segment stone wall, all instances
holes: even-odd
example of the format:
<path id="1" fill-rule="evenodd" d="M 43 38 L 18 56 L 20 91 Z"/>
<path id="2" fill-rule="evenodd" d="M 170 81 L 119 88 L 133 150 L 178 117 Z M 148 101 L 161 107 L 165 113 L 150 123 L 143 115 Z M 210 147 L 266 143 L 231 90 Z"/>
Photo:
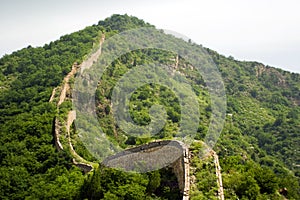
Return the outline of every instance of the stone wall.
<path id="1" fill-rule="evenodd" d="M 53 128 L 54 141 L 56 149 L 59 151 L 63 150 L 63 147 L 61 143 L 59 137 L 60 139 L 60 124 L 58 119 L 56 118 L 58 117 L 54 117 L 53 122 L 53 126 L 52 130 Z"/>
<path id="2" fill-rule="evenodd" d="M 142 145 L 129 149 L 125 150 L 107 158 L 102 163 L 104 166 L 116 168 L 128 171 L 146 172 L 147 171 L 156 170 L 165 167 L 171 167 L 173 171 L 177 178 L 180 190 L 183 195 L 183 199 L 185 200 L 189 199 L 190 178 L 189 175 L 189 152 L 188 148 L 185 144 L 180 141 L 172 140 L 161 140 Z"/>

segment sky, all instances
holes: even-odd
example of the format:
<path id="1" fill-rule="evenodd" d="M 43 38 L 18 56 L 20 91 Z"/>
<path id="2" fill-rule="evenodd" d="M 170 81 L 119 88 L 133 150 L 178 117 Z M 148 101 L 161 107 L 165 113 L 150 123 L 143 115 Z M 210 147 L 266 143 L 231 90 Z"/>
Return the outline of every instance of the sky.
<path id="1" fill-rule="evenodd" d="M 0 57 L 27 46 L 40 46 L 58 39 L 63 35 L 71 33 L 97 23 L 114 14 L 125 14 L 132 15 L 152 24 L 158 28 L 170 30 L 186 36 L 196 43 L 217 51 L 217 52 L 226 56 L 232 56 L 237 60 L 258 61 L 270 66 L 277 67 L 290 71 L 300 73 L 300 1 L 296 0 L 186 0 L 105 0 L 54 0 L 50 1 L 32 0 L 0 0 Z"/>

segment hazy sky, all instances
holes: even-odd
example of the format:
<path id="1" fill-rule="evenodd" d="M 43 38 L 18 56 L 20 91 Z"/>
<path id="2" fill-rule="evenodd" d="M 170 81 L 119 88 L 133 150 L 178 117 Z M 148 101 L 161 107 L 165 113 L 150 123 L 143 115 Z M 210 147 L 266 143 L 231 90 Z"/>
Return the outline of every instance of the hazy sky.
<path id="1" fill-rule="evenodd" d="M 197 43 L 213 49 L 226 56 L 230 55 L 240 60 L 254 60 L 273 66 L 300 73 L 300 1 L 296 0 L 175 0 L 105 0 L 64 0 L 53 0 L 49 1 L 35 0 L 0 0 L 0 56 L 30 45 L 35 46 L 41 46 L 54 40 L 65 34 L 71 33 L 98 22 L 113 14 L 129 14 L 145 20 L 159 28 L 171 30 L 187 36 Z"/>

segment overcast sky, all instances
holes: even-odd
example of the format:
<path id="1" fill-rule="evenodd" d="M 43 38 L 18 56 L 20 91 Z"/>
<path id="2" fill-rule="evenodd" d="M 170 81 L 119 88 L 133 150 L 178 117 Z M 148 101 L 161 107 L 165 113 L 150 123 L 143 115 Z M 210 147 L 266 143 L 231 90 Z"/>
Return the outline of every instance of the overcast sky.
<path id="1" fill-rule="evenodd" d="M 43 1 L 39 0 L 0 0 L 0 57 L 27 46 L 41 46 L 57 39 L 61 36 L 84 28 L 114 14 L 126 14 L 136 16 L 154 25 L 158 28 L 171 30 L 187 36 L 197 43 L 217 51 L 222 54 L 227 56 L 231 55 L 239 60 L 259 61 L 267 65 L 273 66 L 300 73 L 300 1 L 296 0 L 175 0 L 105 0 L 60 0 Z"/>

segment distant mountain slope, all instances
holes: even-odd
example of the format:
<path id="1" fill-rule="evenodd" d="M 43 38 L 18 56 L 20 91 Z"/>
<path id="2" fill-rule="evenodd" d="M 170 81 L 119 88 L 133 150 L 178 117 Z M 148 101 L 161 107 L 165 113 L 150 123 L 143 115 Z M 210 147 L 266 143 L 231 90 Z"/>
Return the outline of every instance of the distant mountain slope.
<path id="1" fill-rule="evenodd" d="M 166 199 L 172 196 L 171 191 L 153 184 L 158 182 L 159 173 L 145 175 L 130 175 L 105 169 L 107 174 L 98 171 L 87 178 L 78 168 L 72 166 L 71 157 L 67 151 L 57 152 L 54 147 L 52 132 L 52 125 L 54 117 L 71 108 L 69 104 L 62 104 L 58 113 L 54 104 L 48 102 L 53 89 L 60 85 L 74 63 L 81 63 L 92 50 L 93 44 L 97 44 L 103 32 L 107 38 L 122 31 L 140 27 L 154 27 L 141 20 L 125 15 L 114 15 L 97 24 L 72 34 L 63 36 L 57 41 L 36 48 L 28 47 L 1 58 L 0 65 L 0 199 L 72 199 L 86 197 L 93 199 L 85 191 L 93 191 L 98 198 L 156 198 Z M 226 87 L 228 110 L 224 129 L 215 149 L 219 156 L 223 179 L 225 199 L 280 199 L 284 196 L 289 199 L 300 199 L 299 175 L 300 155 L 299 157 L 300 131 L 300 75 L 267 66 L 260 63 L 235 61 L 232 57 L 225 57 L 212 50 L 207 49 L 222 75 Z M 190 64 L 183 59 L 169 52 L 152 49 L 131 52 L 116 60 L 105 73 L 96 93 L 97 101 L 100 105 L 97 111 L 100 123 L 107 135 L 124 147 L 143 143 L 152 138 L 143 138 L 129 137 L 116 127 L 111 112 L 107 106 L 110 105 L 111 89 L 115 83 L 130 67 L 155 61 L 167 64 L 188 77 L 192 84 L 203 107 L 200 108 L 201 118 L 196 139 L 203 139 L 206 132 L 210 114 L 209 96 L 202 80 L 186 67 Z M 170 89 L 155 84 L 142 86 L 132 97 L 131 110 L 137 124 L 144 125 L 149 122 L 148 108 L 153 104 L 160 103 L 166 107 L 169 120 L 166 127 L 159 133 L 158 138 L 171 138 L 178 128 L 180 117 L 180 110 L 176 97 Z M 195 173 L 196 179 L 201 181 L 191 197 L 205 199 L 214 198 L 214 187 L 204 173 L 208 164 L 196 159 L 193 164 L 200 168 Z M 82 147 L 83 154 L 89 156 Z M 157 93 L 151 97 L 150 93 Z"/>

